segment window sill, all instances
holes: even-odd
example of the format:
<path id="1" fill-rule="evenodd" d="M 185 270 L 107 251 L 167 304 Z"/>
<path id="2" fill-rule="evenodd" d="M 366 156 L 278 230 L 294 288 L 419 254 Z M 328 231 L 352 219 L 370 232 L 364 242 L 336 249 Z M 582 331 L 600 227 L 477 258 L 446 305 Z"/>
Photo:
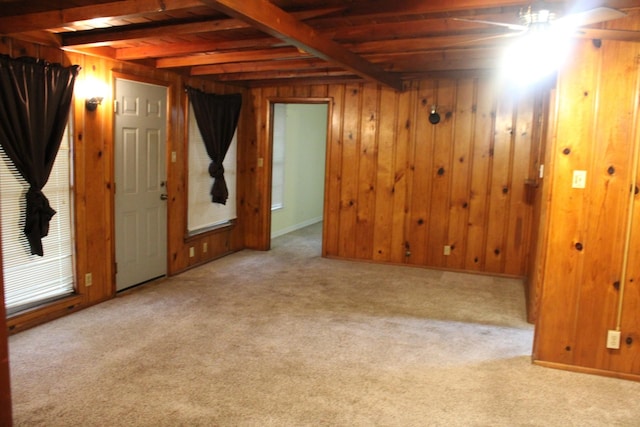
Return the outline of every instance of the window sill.
<path id="1" fill-rule="evenodd" d="M 73 294 L 54 301 L 18 312 L 7 317 L 7 326 L 10 334 L 18 332 L 54 319 L 62 316 L 78 308 L 82 302 L 82 295 L 78 294 Z"/>
<path id="2" fill-rule="evenodd" d="M 204 237 L 228 231 L 233 229 L 236 225 L 237 219 L 233 219 L 226 222 L 216 225 L 192 231 L 187 233 L 184 239 L 185 243 Z"/>

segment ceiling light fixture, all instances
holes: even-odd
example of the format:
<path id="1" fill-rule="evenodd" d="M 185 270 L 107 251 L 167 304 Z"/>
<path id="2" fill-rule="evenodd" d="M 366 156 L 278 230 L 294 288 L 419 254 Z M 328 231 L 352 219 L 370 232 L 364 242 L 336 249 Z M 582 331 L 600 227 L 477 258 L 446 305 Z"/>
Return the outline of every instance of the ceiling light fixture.
<path id="1" fill-rule="evenodd" d="M 570 35 L 566 32 L 556 30 L 547 23 L 532 24 L 526 34 L 522 35 L 506 48 L 503 58 L 502 69 L 505 76 L 508 80 L 515 83 L 519 86 L 526 86 L 541 80 L 555 73 L 560 67 L 570 51 Z"/>

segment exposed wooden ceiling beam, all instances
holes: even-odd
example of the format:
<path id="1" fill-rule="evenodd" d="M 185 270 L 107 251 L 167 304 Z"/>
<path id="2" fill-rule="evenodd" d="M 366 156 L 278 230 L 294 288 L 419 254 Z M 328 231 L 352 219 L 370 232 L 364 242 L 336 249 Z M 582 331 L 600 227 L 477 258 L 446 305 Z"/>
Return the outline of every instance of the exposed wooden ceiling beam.
<path id="1" fill-rule="evenodd" d="M 345 45 L 350 48 L 355 52 L 359 54 L 380 53 L 415 52 L 420 52 L 433 50 L 440 51 L 447 48 L 452 48 L 465 49 L 479 46 L 490 42 L 491 45 L 503 45 L 512 41 L 513 37 L 504 37 L 504 33 L 493 34 L 489 37 L 475 34 L 467 35 L 455 35 L 435 37 L 413 38 L 395 39 L 349 44 Z"/>
<path id="2" fill-rule="evenodd" d="M 283 70 L 256 72 L 220 74 L 215 77 L 216 81 L 229 82 L 233 82 L 251 80 L 282 79 L 299 78 L 308 77 L 306 78 L 317 77 L 334 77 L 355 76 L 352 72 L 341 69 L 329 68 L 324 69 L 310 70 Z"/>
<path id="3" fill-rule="evenodd" d="M 330 39 L 326 39 L 318 34 L 316 30 L 277 7 L 267 0 L 203 0 L 203 2 L 235 18 L 244 20 L 266 33 L 279 38 L 318 57 L 335 63 L 367 79 L 377 81 L 398 90 L 402 90 L 403 86 L 400 78 L 384 71 Z"/>
<path id="4" fill-rule="evenodd" d="M 114 2 L 49 11 L 22 15 L 18 18 L 4 13 L 0 20 L 0 34 L 10 34 L 64 27 L 75 22 L 114 16 L 120 17 L 145 13 L 167 11 L 192 7 L 202 6 L 202 2 L 198 0 L 123 0 Z"/>
<path id="5" fill-rule="evenodd" d="M 50 32 L 44 31 L 33 31 L 31 32 L 20 33 L 19 36 L 14 36 L 15 38 L 20 40 L 34 43 L 46 46 L 51 46 L 60 48 L 62 45 L 62 38 L 56 34 Z"/>
<path id="6" fill-rule="evenodd" d="M 192 34 L 248 28 L 250 27 L 247 23 L 236 19 L 220 19 L 218 20 L 211 20 L 179 24 L 167 25 L 146 26 L 142 28 L 126 29 L 124 30 L 117 27 L 111 27 L 107 29 L 101 29 L 78 32 L 61 33 L 64 46 L 91 47 L 121 41 L 136 41 L 151 38 L 156 38 L 160 35 L 171 35 Z"/>
<path id="7" fill-rule="evenodd" d="M 357 3 L 347 8 L 345 12 L 350 14 L 373 17 L 413 15 L 429 14 L 477 9 L 486 9 L 502 7 L 523 6 L 529 5 L 532 1 L 522 0 L 432 0 L 428 1 L 420 0 L 407 0 L 399 1 L 378 0 L 374 1 Z M 565 0 L 547 0 L 547 3 L 565 3 Z"/>
<path id="8" fill-rule="evenodd" d="M 192 76 L 203 75 L 208 75 L 230 73 L 240 73 L 270 71 L 275 71 L 284 69 L 291 70 L 309 70 L 323 68 L 327 68 L 329 63 L 327 61 L 313 57 L 305 59 L 300 59 L 273 61 L 262 61 L 235 63 L 230 63 L 210 65 L 196 66 L 192 67 L 190 73 Z"/>
<path id="9" fill-rule="evenodd" d="M 582 28 L 576 35 L 576 37 L 593 39 L 612 40 L 632 42 L 640 42 L 640 31 L 619 30 L 605 29 L 592 29 Z"/>
<path id="10" fill-rule="evenodd" d="M 494 31 L 498 28 L 474 22 L 463 21 L 440 17 L 436 18 L 425 18 L 421 16 L 417 16 L 411 19 L 388 22 L 380 22 L 380 20 L 367 20 L 367 22 L 353 25 L 341 25 L 337 22 L 331 22 L 329 26 L 323 19 L 319 31 L 326 37 L 343 42 L 366 39 L 370 41 L 395 38 L 437 35 L 441 33 L 460 32 L 470 33 L 475 32 L 481 33 Z M 474 15 L 474 17 L 485 20 L 509 22 L 517 20 L 517 12 L 510 14 L 497 13 Z M 460 14 L 460 16 L 469 17 L 470 15 Z"/>
<path id="11" fill-rule="evenodd" d="M 137 28 L 126 30 L 116 27 L 79 32 L 62 33 L 64 46 L 94 46 L 121 41 L 138 41 L 151 38 L 156 38 L 161 35 L 193 34 L 251 28 L 250 23 L 237 19 L 217 19 L 210 20 L 168 25 L 157 24 L 140 26 Z M 303 11 L 291 13 L 298 19 L 305 20 L 321 16 L 341 10 L 341 8 L 325 8 L 308 11 Z"/>
<path id="12" fill-rule="evenodd" d="M 136 47 L 117 49 L 115 59 L 122 60 L 134 60 L 148 58 L 158 58 L 171 56 L 186 55 L 204 52 L 210 52 L 235 49 L 262 48 L 273 47 L 284 44 L 281 40 L 270 37 L 264 37 L 257 39 L 223 40 L 216 40 L 196 42 L 173 43 L 157 45 L 148 45 Z"/>
<path id="13" fill-rule="evenodd" d="M 352 42 L 358 53 L 367 52 L 379 44 L 385 44 L 390 41 L 397 43 L 404 38 L 410 50 L 422 50 L 428 42 L 435 49 L 463 43 L 467 46 L 473 46 L 486 36 L 506 33 L 500 28 L 488 27 L 484 24 L 438 19 L 417 19 L 409 21 L 382 23 L 372 23 L 349 27 L 342 27 L 328 32 L 320 31 L 323 36 L 332 39 L 346 39 Z M 168 43 L 119 48 L 114 58 L 125 61 L 166 56 L 178 56 L 204 52 L 277 46 L 286 43 L 279 39 L 267 36 L 257 38 L 230 40 L 215 40 L 198 42 Z M 168 34 L 196 33 L 206 25 L 196 24 L 189 31 L 189 24 L 158 27 L 146 30 L 151 38 L 159 33 Z M 112 31 L 114 37 L 128 42 L 135 40 L 130 37 L 140 36 L 146 32 Z M 85 41 L 97 42 L 101 39 L 97 35 L 90 38 L 80 36 Z M 446 31 L 451 32 L 453 25 L 457 34 L 451 36 L 437 35 Z M 229 26 L 221 22 L 216 29 Z M 75 45 L 67 39 L 67 45 Z M 306 16 L 311 16 L 311 12 L 305 12 Z M 359 40 L 368 40 L 360 44 Z M 417 36 L 425 36 L 424 40 Z M 72 39 L 75 34 L 69 34 Z M 397 45 L 391 48 L 397 49 Z"/>
<path id="14" fill-rule="evenodd" d="M 407 16 L 445 13 L 453 15 L 453 13 L 486 10 L 500 8 L 526 7 L 537 2 L 530 0 L 428 0 L 406 0 L 400 1 L 377 0 L 368 2 L 359 2 L 347 7 L 344 13 L 350 15 L 373 18 Z M 576 1 L 560 0 L 545 0 L 544 3 L 557 7 L 560 11 L 583 10 L 598 6 L 608 7 L 616 9 L 638 9 L 638 0 L 580 0 Z"/>
<path id="15" fill-rule="evenodd" d="M 436 51 L 426 51 L 417 56 L 415 52 L 403 52 L 366 55 L 366 58 L 375 63 L 386 70 L 401 70 L 405 73 L 447 70 L 473 70 L 494 69 L 498 67 L 501 50 L 496 48 L 475 48 L 473 49 L 456 49 Z"/>
<path id="16" fill-rule="evenodd" d="M 320 85 L 343 84 L 361 84 L 365 83 L 361 76 L 327 76 L 325 77 L 314 77 L 296 78 L 286 79 L 286 83 L 282 82 L 288 86 L 303 85 Z M 274 81 L 269 79 L 264 80 L 257 80 L 237 81 L 233 84 L 240 86 L 256 87 L 269 86 L 274 86 Z"/>
<path id="17" fill-rule="evenodd" d="M 185 67 L 197 65 L 201 65 L 216 64 L 230 62 L 243 62 L 265 60 L 275 60 L 299 58 L 310 55 L 305 52 L 301 52 L 295 48 L 291 47 L 259 50 L 250 50 L 230 52 L 215 52 L 210 54 L 187 56 L 186 57 L 166 58 L 156 60 L 156 68 L 166 68 Z"/>

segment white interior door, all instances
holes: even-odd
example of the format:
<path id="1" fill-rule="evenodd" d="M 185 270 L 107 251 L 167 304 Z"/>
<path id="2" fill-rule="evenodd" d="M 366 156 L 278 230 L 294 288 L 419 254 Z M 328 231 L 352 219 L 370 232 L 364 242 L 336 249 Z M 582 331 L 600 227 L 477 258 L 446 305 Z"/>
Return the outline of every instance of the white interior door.
<path id="1" fill-rule="evenodd" d="M 167 239 L 166 172 L 165 156 L 166 148 L 166 113 L 167 91 L 166 87 L 120 79 L 116 79 L 115 96 L 116 104 L 115 125 L 115 226 L 116 232 L 115 241 L 117 269 L 116 276 L 116 289 L 121 290 L 166 274 L 167 257 L 166 252 Z"/>

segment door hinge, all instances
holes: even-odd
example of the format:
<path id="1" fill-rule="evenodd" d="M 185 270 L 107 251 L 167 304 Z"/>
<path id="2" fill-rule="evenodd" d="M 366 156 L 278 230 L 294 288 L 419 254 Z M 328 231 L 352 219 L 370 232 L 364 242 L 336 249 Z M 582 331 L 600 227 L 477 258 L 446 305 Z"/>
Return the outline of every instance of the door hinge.
<path id="1" fill-rule="evenodd" d="M 114 273 L 117 274 L 118 272 L 118 264 L 116 261 L 114 264 Z"/>
<path id="2" fill-rule="evenodd" d="M 118 101 L 116 100 L 113 101 L 113 106 L 114 110 L 113 112 L 117 114 L 118 108 Z"/>

